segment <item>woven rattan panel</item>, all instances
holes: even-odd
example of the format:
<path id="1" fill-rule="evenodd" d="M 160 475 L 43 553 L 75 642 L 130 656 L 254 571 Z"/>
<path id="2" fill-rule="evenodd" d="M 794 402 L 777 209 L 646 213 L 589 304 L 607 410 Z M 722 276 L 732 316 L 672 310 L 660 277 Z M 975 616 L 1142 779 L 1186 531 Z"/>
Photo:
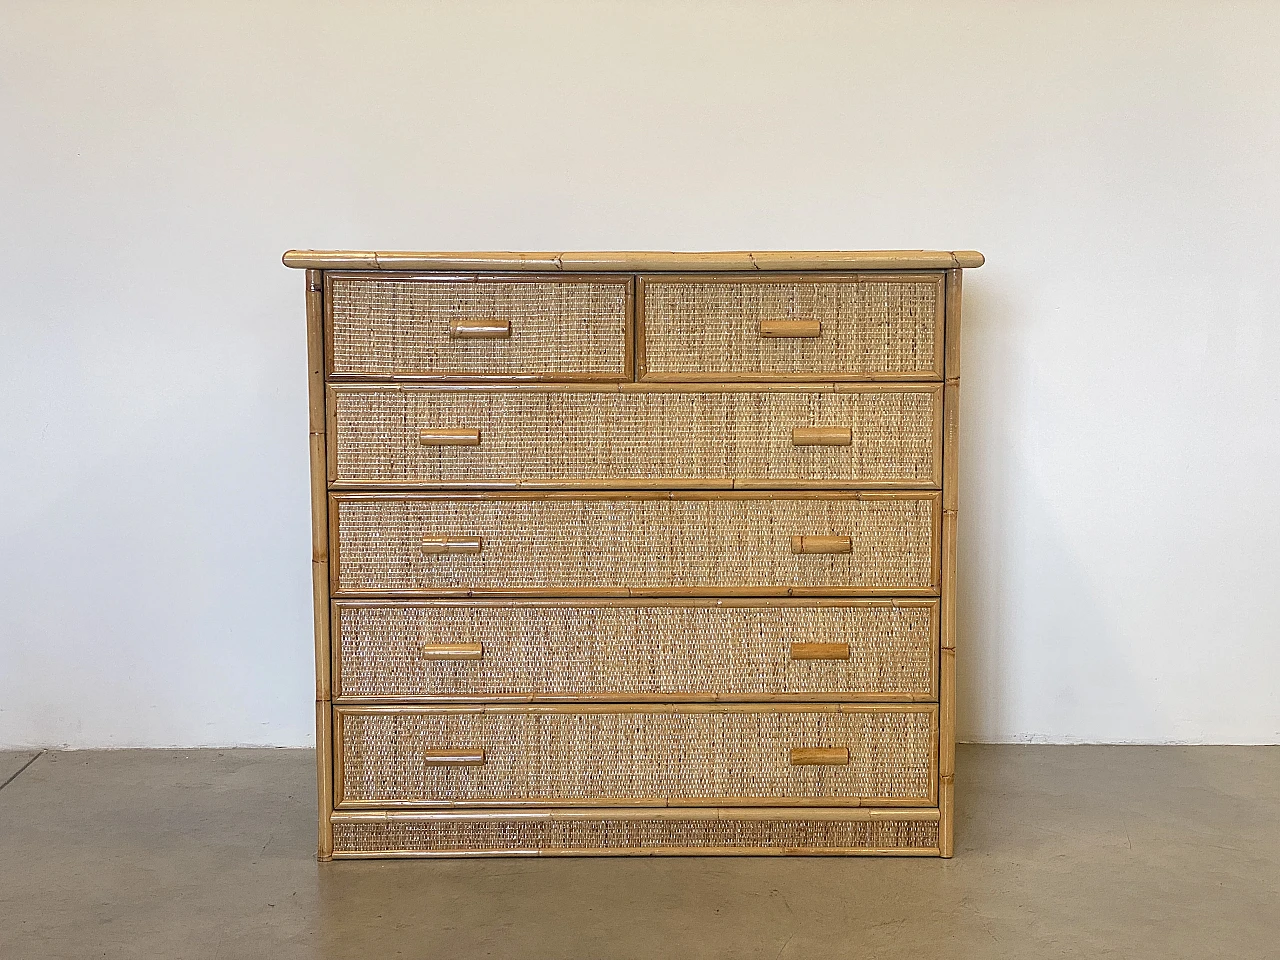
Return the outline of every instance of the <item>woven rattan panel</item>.
<path id="1" fill-rule="evenodd" d="M 337 479 L 399 483 L 542 482 L 587 481 L 603 486 L 619 479 L 650 486 L 670 485 L 674 480 L 730 478 L 773 481 L 902 482 L 924 486 L 937 484 L 940 396 L 938 387 L 922 391 L 629 393 L 468 390 L 464 392 L 385 388 L 335 391 Z M 795 446 L 791 434 L 795 427 L 837 427 L 850 429 L 852 441 L 848 446 Z M 479 446 L 423 446 L 418 435 L 422 428 L 479 429 Z"/>
<path id="2" fill-rule="evenodd" d="M 859 498 L 644 498 L 573 499 L 558 497 L 511 499 L 460 499 L 358 495 L 337 496 L 338 586 L 343 591 L 484 591 L 696 588 L 702 590 L 821 588 L 847 592 L 880 588 L 927 590 L 935 584 L 933 554 L 936 494 L 892 494 Z M 792 536 L 850 536 L 851 553 L 794 556 Z M 421 550 L 422 538 L 482 538 L 481 553 L 428 555 Z"/>
<path id="3" fill-rule="evenodd" d="M 745 699 L 755 695 L 810 695 L 845 701 L 865 695 L 925 698 L 931 694 L 935 665 L 936 601 L 849 601 L 847 605 L 757 606 L 507 604 L 494 605 L 340 602 L 336 609 L 335 641 L 340 647 L 340 674 L 335 696 L 372 698 L 517 695 L 566 698 L 613 695 L 622 700 L 637 696 L 696 694 Z M 790 644 L 804 641 L 849 644 L 849 660 L 791 660 Z M 423 644 L 482 644 L 482 660 L 448 660 L 423 658 Z"/>
<path id="4" fill-rule="evenodd" d="M 515 280 L 338 278 L 330 280 L 331 369 L 334 374 L 375 376 L 426 374 L 557 376 L 563 378 L 621 379 L 628 376 L 626 354 L 629 278 L 603 277 L 584 282 L 534 276 Z M 450 339 L 450 322 L 457 320 L 504 320 L 510 323 L 509 339 Z"/>
<path id="5" fill-rule="evenodd" d="M 941 342 L 941 279 L 928 276 L 892 277 L 865 275 L 841 280 L 779 280 L 690 281 L 645 277 L 643 285 L 643 351 L 641 375 L 656 379 L 703 378 L 717 374 L 751 374 L 797 378 L 904 375 L 940 379 L 938 347 Z M 811 338 L 761 338 L 760 322 L 772 320 L 820 321 L 821 336 Z"/>
<path id="6" fill-rule="evenodd" d="M 792 819 L 591 819 L 514 819 L 506 818 L 337 822 L 333 824 L 335 853 L 376 853 L 564 851 L 698 850 L 746 848 L 824 852 L 936 848 L 939 839 L 937 820 L 874 820 L 804 819 L 802 815 Z"/>
<path id="7" fill-rule="evenodd" d="M 346 803 L 425 806 L 522 799 L 539 801 L 618 800 L 618 804 L 656 798 L 687 800 L 721 798 L 930 803 L 933 799 L 935 707 L 895 708 L 864 706 L 841 713 L 826 705 L 820 711 L 777 708 L 606 712 L 577 708 L 541 711 L 537 708 L 490 708 L 468 712 L 401 709 L 364 713 L 342 708 L 335 746 L 340 751 L 342 800 Z M 791 748 L 848 747 L 849 763 L 842 765 L 791 765 Z M 486 761 L 476 766 L 426 764 L 425 750 L 483 749 Z"/>

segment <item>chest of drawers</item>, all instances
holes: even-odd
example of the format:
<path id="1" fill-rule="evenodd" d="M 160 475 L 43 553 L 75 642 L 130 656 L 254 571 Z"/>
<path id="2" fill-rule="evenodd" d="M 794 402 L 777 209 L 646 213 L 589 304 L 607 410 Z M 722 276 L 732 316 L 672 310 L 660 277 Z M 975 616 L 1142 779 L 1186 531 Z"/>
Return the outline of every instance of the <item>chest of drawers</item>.
<path id="1" fill-rule="evenodd" d="M 952 854 L 954 807 L 956 488 L 961 272 L 984 262 L 977 252 L 463 254 L 289 251 L 284 263 L 306 270 L 315 597 L 320 857 L 722 854 Z"/>

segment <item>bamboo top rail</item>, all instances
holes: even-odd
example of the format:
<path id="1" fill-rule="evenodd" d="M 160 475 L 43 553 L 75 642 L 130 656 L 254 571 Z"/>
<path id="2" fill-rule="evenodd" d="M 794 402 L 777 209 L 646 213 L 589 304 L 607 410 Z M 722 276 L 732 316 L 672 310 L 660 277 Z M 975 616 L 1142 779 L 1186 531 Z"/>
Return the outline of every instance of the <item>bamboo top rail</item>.
<path id="1" fill-rule="evenodd" d="M 548 272 L 599 271 L 603 272 L 682 271 L 780 271 L 857 269 L 888 270 L 978 268 L 986 261 L 978 251 L 879 250 L 875 251 L 748 252 L 744 251 L 692 253 L 686 252 L 565 252 L 561 253 L 364 251 L 334 250 L 288 250 L 283 256 L 283 264 L 291 268 L 373 270 L 543 271 Z"/>

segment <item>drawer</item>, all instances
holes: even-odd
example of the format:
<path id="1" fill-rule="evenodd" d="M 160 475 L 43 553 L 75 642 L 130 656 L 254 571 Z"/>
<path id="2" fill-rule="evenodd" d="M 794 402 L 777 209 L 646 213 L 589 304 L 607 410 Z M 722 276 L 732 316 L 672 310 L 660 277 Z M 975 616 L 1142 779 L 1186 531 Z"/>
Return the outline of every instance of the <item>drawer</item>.
<path id="1" fill-rule="evenodd" d="M 560 600 L 450 601 L 336 601 L 333 614 L 334 698 L 345 701 L 406 700 L 574 701 L 707 700 L 936 700 L 937 600 L 727 600 L 597 601 L 589 605 Z"/>
<path id="2" fill-rule="evenodd" d="M 926 805 L 936 803 L 936 705 L 665 706 L 621 705 L 430 707 L 334 707 L 336 808 L 480 805 L 669 805 L 678 803 L 736 805 Z"/>
<path id="3" fill-rule="evenodd" d="M 639 280 L 639 373 L 642 380 L 688 381 L 729 379 L 774 380 L 834 379 L 845 380 L 940 380 L 942 376 L 944 273 L 907 274 L 850 274 L 816 275 L 785 274 L 698 276 L 644 276 Z"/>
<path id="4" fill-rule="evenodd" d="M 387 494 L 331 493 L 332 585 L 337 594 L 416 593 L 441 596 L 551 594 L 583 596 L 674 595 L 854 595 L 862 593 L 936 594 L 940 575 L 937 548 L 941 510 L 937 492 L 856 492 L 761 494 L 730 492 L 576 494 L 556 493 Z"/>
<path id="5" fill-rule="evenodd" d="M 677 486 L 720 487 L 935 487 L 940 485 L 942 410 L 940 385 L 810 385 L 800 387 L 760 385 L 623 389 L 616 387 L 506 387 L 338 386 L 330 389 L 330 419 L 334 432 L 330 450 L 330 478 L 338 484 L 657 488 Z"/>
<path id="6" fill-rule="evenodd" d="M 534 855 L 776 855 L 811 854 L 938 855 L 939 813 L 928 808 L 682 808 L 597 808 L 490 811 L 351 811 L 332 814 L 334 856 L 343 858 L 529 854 Z"/>
<path id="7" fill-rule="evenodd" d="M 630 378 L 631 277 L 579 275 L 381 275 L 326 273 L 326 333 L 332 378 L 395 377 L 440 380 L 618 380 Z"/>

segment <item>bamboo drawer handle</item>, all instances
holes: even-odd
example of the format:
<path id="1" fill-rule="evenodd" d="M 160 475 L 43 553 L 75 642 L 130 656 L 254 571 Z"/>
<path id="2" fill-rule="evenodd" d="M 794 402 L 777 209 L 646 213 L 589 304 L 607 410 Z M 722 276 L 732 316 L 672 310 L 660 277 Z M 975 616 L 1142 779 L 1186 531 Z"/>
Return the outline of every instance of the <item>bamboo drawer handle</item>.
<path id="1" fill-rule="evenodd" d="M 850 446 L 852 442 L 852 433 L 851 428 L 843 427 L 795 427 L 792 432 L 792 442 L 794 446 Z"/>
<path id="2" fill-rule="evenodd" d="M 795 642 L 790 644 L 789 655 L 792 660 L 850 660 L 850 645 L 846 643 Z"/>
<path id="3" fill-rule="evenodd" d="M 419 432 L 419 444 L 426 446 L 472 446 L 480 444 L 480 431 L 475 429 L 428 428 L 421 428 Z"/>
<path id="4" fill-rule="evenodd" d="M 483 765 L 486 761 L 485 752 L 481 749 L 467 748 L 469 749 L 458 749 L 426 750 L 423 754 L 424 763 L 428 765 L 469 766 Z"/>
<path id="5" fill-rule="evenodd" d="M 847 536 L 791 536 L 791 553 L 796 554 L 840 554 L 852 552 L 852 538 Z"/>
<path id="6" fill-rule="evenodd" d="M 478 554 L 482 552 L 483 540 L 479 537 L 424 537 L 421 544 L 422 553 L 433 555 L 454 554 Z"/>
<path id="7" fill-rule="evenodd" d="M 427 642 L 420 645 L 424 659 L 433 660 L 476 660 L 483 659 L 484 652 L 483 643 L 443 643 Z"/>
<path id="8" fill-rule="evenodd" d="M 506 319 L 455 319 L 450 321 L 449 328 L 449 334 L 451 339 L 506 339 L 511 337 L 511 322 Z"/>
<path id="9" fill-rule="evenodd" d="M 848 748 L 820 748 L 793 748 L 790 752 L 790 765 L 848 765 L 851 759 Z"/>
<path id="10" fill-rule="evenodd" d="M 816 338 L 821 336 L 821 320 L 760 320 L 759 327 L 759 336 L 763 338 Z"/>

